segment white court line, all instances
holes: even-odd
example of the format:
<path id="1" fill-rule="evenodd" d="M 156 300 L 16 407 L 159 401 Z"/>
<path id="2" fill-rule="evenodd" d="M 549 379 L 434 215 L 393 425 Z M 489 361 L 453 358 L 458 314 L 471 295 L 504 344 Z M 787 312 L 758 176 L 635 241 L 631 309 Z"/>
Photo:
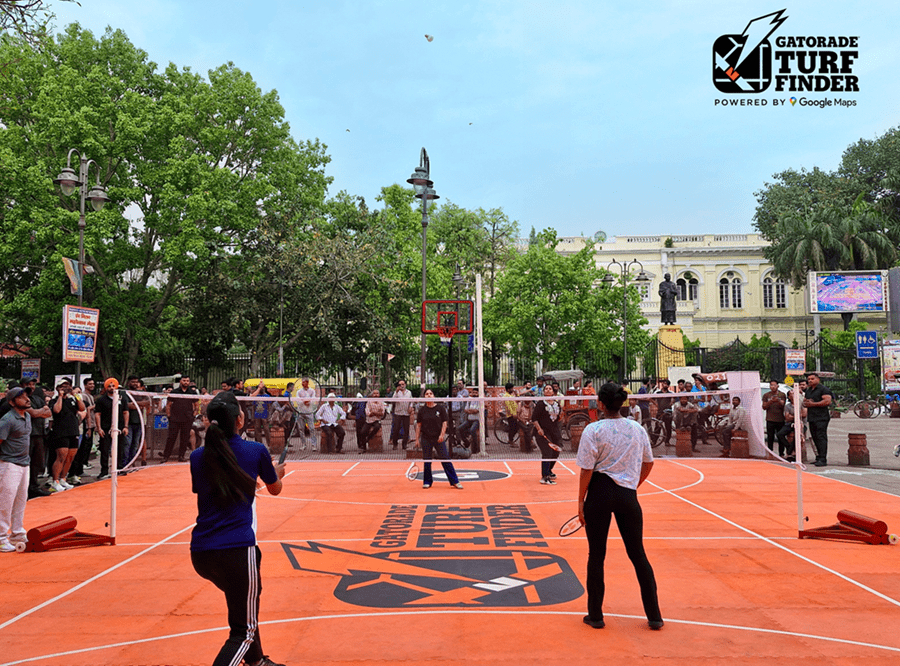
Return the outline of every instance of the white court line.
<path id="1" fill-rule="evenodd" d="M 509 477 L 511 477 L 515 475 L 512 469 L 509 465 L 508 462 L 504 461 L 504 465 L 509 473 Z"/>
<path id="2" fill-rule="evenodd" d="M 362 461 L 357 461 L 340 476 L 344 477 L 351 473 L 356 467 L 360 465 Z"/>
<path id="3" fill-rule="evenodd" d="M 573 476 L 576 475 L 575 471 L 574 471 L 567 466 L 566 466 L 564 462 L 560 461 L 557 461 L 558 465 L 562 467 L 571 473 Z"/>
<path id="4" fill-rule="evenodd" d="M 42 609 L 57 601 L 62 599 L 81 589 L 91 583 L 99 579 L 131 562 L 145 554 L 166 543 L 175 537 L 193 528 L 195 523 L 192 524 L 156 543 L 136 554 L 82 582 L 66 591 L 8 620 L 0 625 L 1 630 L 37 611 Z"/>
<path id="5" fill-rule="evenodd" d="M 518 609 L 505 610 L 445 609 L 423 610 L 412 611 L 396 611 L 369 613 L 350 613 L 285 619 L 259 622 L 260 626 L 328 620 L 365 619 L 373 618 L 434 615 L 512 615 L 519 617 L 524 615 L 543 616 L 560 616 L 575 617 L 583 615 L 583 611 L 525 611 Z M 671 624 L 708 628 L 760 633 L 764 634 L 815 640 L 900 653 L 900 648 L 892 646 L 811 634 L 782 630 L 707 622 L 665 618 L 666 624 Z M 229 630 L 224 626 L 116 643 L 38 656 L 0 664 L 0 666 L 12 666 L 44 660 L 104 650 L 201 635 Z M 621 614 L 605 613 L 605 617 L 647 622 L 645 617 Z"/>
<path id="6" fill-rule="evenodd" d="M 789 548 L 734 522 L 715 512 L 659 486 L 648 480 L 647 483 L 659 489 L 665 493 L 718 519 L 765 542 L 833 575 L 896 606 L 900 607 L 900 602 L 866 585 L 809 558 Z M 689 469 L 694 469 L 682 463 L 677 463 Z"/>

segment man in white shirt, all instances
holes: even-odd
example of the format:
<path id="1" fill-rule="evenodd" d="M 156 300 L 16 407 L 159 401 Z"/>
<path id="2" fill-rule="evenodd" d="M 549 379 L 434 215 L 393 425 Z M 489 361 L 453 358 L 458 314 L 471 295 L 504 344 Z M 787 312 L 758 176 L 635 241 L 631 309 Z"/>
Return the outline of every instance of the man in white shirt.
<path id="1" fill-rule="evenodd" d="M 410 391 L 406 389 L 406 382 L 403 380 L 399 380 L 393 398 L 398 400 L 392 403 L 392 424 L 390 438 L 392 449 L 396 449 L 399 439 L 405 451 L 409 436 L 409 427 L 410 415 L 413 410 L 412 395 Z"/>
<path id="2" fill-rule="evenodd" d="M 346 419 L 346 414 L 340 405 L 336 404 L 336 397 L 335 393 L 328 393 L 327 401 L 320 406 L 316 414 L 316 418 L 321 424 L 323 440 L 320 446 L 320 452 L 325 453 L 330 452 L 333 447 L 336 454 L 342 454 L 342 448 L 345 435 L 345 431 L 341 424 Z M 334 444 L 336 435 L 336 447 Z"/>
<path id="3" fill-rule="evenodd" d="M 736 430 L 746 430 L 747 416 L 745 408 L 741 404 L 741 398 L 735 395 L 732 399 L 732 408 L 728 415 L 728 424 L 723 430 L 723 452 L 720 457 L 730 457 L 732 433 Z"/>
<path id="4" fill-rule="evenodd" d="M 303 377 L 301 383 L 302 388 L 296 390 L 293 402 L 297 415 L 297 419 L 295 424 L 295 428 L 302 428 L 302 432 L 304 436 L 302 440 L 302 447 L 305 448 L 309 443 L 309 439 L 314 428 L 314 417 L 317 405 L 316 394 L 316 390 L 310 387 L 308 377 Z"/>

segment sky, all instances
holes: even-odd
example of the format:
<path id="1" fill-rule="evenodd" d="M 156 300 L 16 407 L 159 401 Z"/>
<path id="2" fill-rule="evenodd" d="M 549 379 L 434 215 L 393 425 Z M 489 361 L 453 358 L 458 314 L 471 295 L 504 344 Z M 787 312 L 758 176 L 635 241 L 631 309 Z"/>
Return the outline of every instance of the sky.
<path id="1" fill-rule="evenodd" d="M 531 229 L 554 228 L 559 236 L 590 235 L 602 230 L 607 236 L 753 232 L 754 194 L 784 169 L 837 169 L 844 149 L 861 139 L 874 139 L 899 124 L 896 33 L 900 11 L 897 0 L 735 1 L 688 0 L 633 3 L 601 1 L 540 2 L 497 0 L 416 3 L 396 0 L 264 0 L 250 3 L 227 0 L 80 0 L 81 5 L 52 1 L 57 30 L 75 20 L 99 37 L 107 26 L 120 29 L 162 69 L 170 62 L 203 74 L 229 61 L 251 74 L 262 91 L 277 90 L 295 140 L 318 139 L 327 146 L 332 196 L 341 190 L 364 198 L 371 209 L 382 187 L 405 182 L 419 162 L 420 148 L 427 148 L 434 187 L 441 199 L 469 209 L 502 208 L 526 237 Z M 769 41 L 777 70 L 777 52 L 805 50 L 776 46 L 777 37 L 858 37 L 858 48 L 813 48 L 806 51 L 856 51 L 848 75 L 857 77 L 859 91 L 797 92 L 769 90 L 740 94 L 720 92 L 714 84 L 714 44 L 725 35 L 758 35 L 778 10 L 785 10 Z M 731 106 L 736 99 L 758 105 Z"/>

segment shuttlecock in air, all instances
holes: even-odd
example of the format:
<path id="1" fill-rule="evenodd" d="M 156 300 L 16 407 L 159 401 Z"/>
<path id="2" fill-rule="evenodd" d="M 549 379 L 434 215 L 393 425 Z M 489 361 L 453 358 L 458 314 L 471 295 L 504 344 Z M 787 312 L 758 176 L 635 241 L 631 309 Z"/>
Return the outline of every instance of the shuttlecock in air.
<path id="1" fill-rule="evenodd" d="M 426 38 L 428 42 L 432 42 L 434 38 L 432 35 L 425 34 L 425 38 Z"/>

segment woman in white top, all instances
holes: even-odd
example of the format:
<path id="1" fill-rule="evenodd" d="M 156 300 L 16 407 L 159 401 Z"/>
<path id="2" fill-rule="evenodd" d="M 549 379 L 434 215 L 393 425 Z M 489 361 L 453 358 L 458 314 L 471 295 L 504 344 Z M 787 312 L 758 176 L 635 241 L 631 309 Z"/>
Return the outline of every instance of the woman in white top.
<path id="1" fill-rule="evenodd" d="M 651 629 L 662 629 L 663 623 L 658 603 L 654 573 L 644 551 L 642 540 L 643 522 L 642 511 L 637 498 L 637 488 L 647 478 L 653 465 L 650 442 L 645 429 L 636 422 L 622 417 L 620 410 L 627 396 L 623 388 L 613 383 L 607 383 L 601 387 L 598 397 L 605 419 L 589 424 L 583 432 L 576 460 L 581 469 L 578 496 L 578 514 L 584 524 L 589 544 L 587 573 L 588 613 L 582 621 L 595 628 L 602 628 L 604 624 L 602 608 L 605 590 L 604 563 L 611 517 L 615 514 L 617 526 L 640 585 L 644 610 Z"/>

